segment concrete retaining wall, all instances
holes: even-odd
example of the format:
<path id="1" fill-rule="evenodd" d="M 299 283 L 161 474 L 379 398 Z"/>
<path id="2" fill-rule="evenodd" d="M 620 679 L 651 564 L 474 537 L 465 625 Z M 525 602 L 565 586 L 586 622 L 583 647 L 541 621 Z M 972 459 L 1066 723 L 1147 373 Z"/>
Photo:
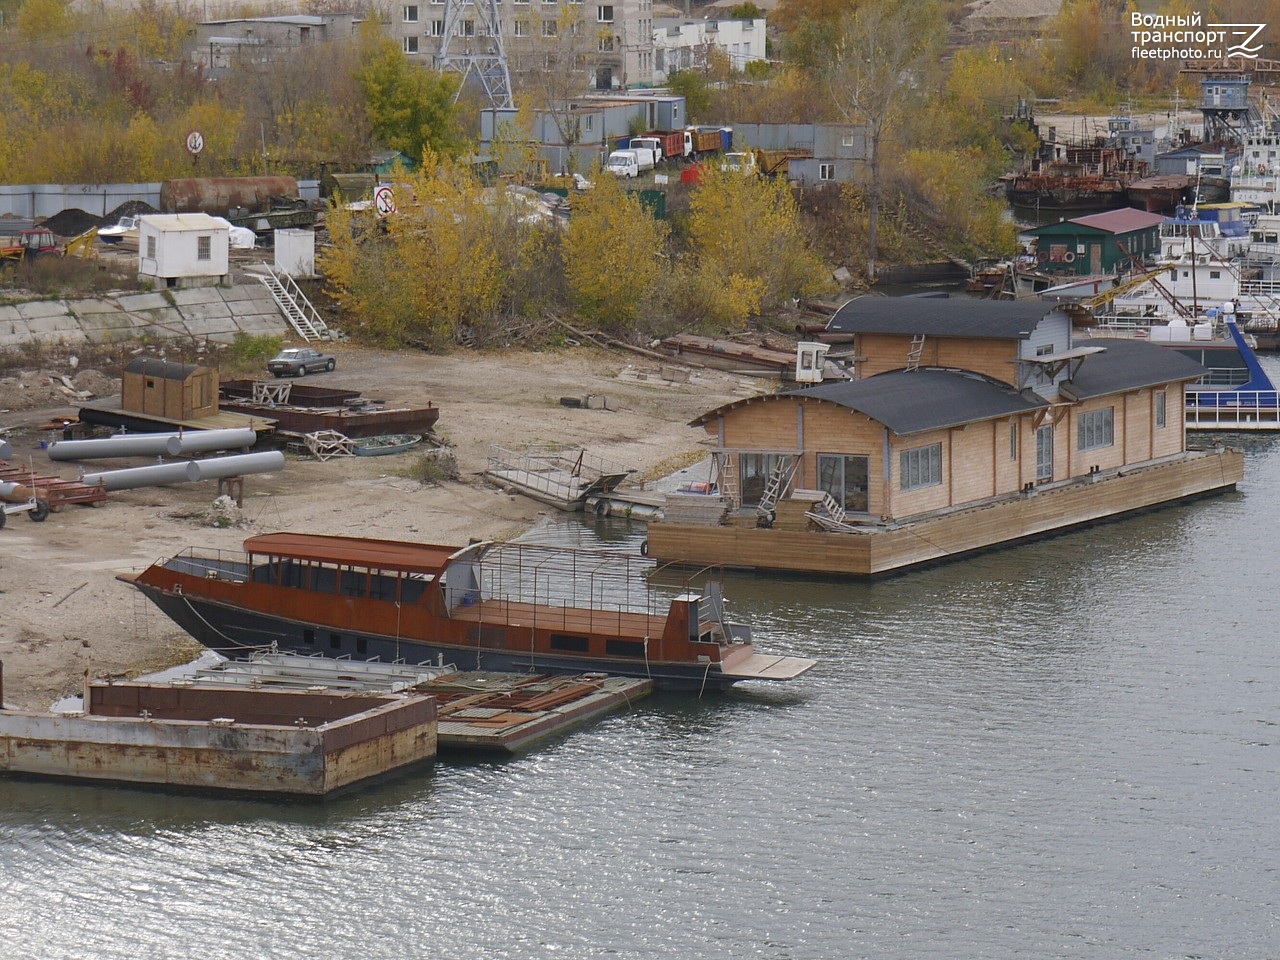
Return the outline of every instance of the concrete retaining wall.
<path id="1" fill-rule="evenodd" d="M 0 349 L 11 348 L 33 341 L 100 344 L 148 338 L 152 340 L 177 338 L 231 342 L 237 332 L 254 336 L 287 334 L 291 330 L 269 292 L 261 283 L 253 283 L 235 286 L 174 289 L 160 292 L 115 294 L 96 299 L 34 301 L 0 308 Z"/>

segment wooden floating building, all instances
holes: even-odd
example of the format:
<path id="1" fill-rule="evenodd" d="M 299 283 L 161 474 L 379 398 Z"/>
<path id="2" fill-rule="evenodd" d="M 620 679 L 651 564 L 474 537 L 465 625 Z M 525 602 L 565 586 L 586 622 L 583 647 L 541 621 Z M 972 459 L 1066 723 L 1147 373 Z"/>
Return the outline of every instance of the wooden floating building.
<path id="1" fill-rule="evenodd" d="M 717 481 L 713 495 L 669 498 L 663 519 L 649 524 L 647 552 L 659 560 L 853 576 L 881 574 L 1148 508 L 1232 489 L 1243 477 L 1243 453 L 1228 448 L 1189 449 L 1183 415 L 1185 385 L 1205 373 L 1202 366 L 1167 348 L 1139 342 L 1075 342 L 1068 313 L 1043 301 L 994 302 L 968 299 L 862 297 L 840 307 L 827 330 L 852 339 L 853 378 L 728 403 L 695 419 L 711 436 Z"/>

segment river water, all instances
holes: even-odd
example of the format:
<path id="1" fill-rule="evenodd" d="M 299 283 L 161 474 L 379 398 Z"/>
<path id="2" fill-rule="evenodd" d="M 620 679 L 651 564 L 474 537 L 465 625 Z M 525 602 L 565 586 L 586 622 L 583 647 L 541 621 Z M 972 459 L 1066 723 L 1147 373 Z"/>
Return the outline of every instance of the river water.
<path id="1" fill-rule="evenodd" d="M 821 666 L 791 685 L 744 685 L 724 696 L 657 696 L 517 759 L 443 759 L 433 768 L 320 805 L 180 796 L 129 789 L 0 781 L 0 959 L 117 958 L 623 958 L 1255 958 L 1280 955 L 1280 749 L 1280 671 L 1277 667 L 1280 438 L 1229 438 L 1249 451 L 1242 491 L 870 584 L 730 575 L 726 592 L 737 616 L 754 624 L 759 647 L 818 658 Z M 538 538 L 635 548 L 643 527 L 562 519 L 535 532 Z"/>

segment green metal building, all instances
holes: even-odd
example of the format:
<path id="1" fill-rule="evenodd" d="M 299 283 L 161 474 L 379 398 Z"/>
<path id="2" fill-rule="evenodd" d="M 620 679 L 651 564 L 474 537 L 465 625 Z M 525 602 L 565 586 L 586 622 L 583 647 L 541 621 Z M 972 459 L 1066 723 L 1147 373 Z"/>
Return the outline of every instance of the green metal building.
<path id="1" fill-rule="evenodd" d="M 1114 274 L 1130 266 L 1129 257 L 1142 261 L 1160 251 L 1159 225 L 1167 218 L 1130 207 L 1071 219 L 1033 229 L 1027 233 L 1035 239 L 1037 260 L 1040 268 L 1067 276 L 1081 276 Z"/>

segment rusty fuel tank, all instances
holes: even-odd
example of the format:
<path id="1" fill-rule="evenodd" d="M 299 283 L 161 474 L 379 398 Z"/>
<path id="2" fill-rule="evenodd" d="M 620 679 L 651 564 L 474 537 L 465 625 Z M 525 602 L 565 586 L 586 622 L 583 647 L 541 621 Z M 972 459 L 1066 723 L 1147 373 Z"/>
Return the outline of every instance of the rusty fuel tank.
<path id="1" fill-rule="evenodd" d="M 202 212 L 216 216 L 229 216 L 232 209 L 241 209 L 250 213 L 266 212 L 271 208 L 273 198 L 299 199 L 299 187 L 295 178 L 282 176 L 264 176 L 236 178 L 190 178 L 167 180 L 162 183 L 160 194 L 160 210 L 164 213 Z"/>

